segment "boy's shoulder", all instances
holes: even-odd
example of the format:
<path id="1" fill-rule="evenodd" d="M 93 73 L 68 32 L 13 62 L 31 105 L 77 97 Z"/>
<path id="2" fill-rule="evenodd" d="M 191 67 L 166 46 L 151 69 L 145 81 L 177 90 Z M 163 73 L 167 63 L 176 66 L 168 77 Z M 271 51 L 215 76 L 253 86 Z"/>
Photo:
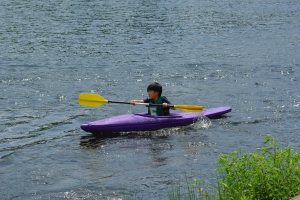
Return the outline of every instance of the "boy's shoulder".
<path id="1" fill-rule="evenodd" d="M 166 98 L 168 97 L 162 96 L 162 101 L 163 103 L 167 103 L 170 104 L 170 101 Z"/>

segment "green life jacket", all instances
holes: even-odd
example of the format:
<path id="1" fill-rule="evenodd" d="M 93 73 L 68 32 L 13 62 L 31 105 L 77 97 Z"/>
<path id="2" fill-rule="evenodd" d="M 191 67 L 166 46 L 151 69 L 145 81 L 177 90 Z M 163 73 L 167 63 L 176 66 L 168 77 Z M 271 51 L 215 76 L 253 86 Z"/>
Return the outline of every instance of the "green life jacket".
<path id="1" fill-rule="evenodd" d="M 165 114 L 162 106 L 151 106 L 152 103 L 153 105 L 152 101 L 153 100 L 149 99 L 149 103 L 148 112 L 149 115 L 161 116 L 165 116 Z M 160 104 L 164 103 L 162 101 L 163 97 L 161 95 L 156 102 L 154 104 Z"/>

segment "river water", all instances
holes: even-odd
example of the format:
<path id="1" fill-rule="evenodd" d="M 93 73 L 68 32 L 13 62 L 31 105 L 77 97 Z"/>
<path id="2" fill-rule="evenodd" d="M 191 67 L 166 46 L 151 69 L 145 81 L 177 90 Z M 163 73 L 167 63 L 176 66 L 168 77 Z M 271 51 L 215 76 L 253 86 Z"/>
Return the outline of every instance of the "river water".
<path id="1" fill-rule="evenodd" d="M 120 199 L 136 194 L 137 199 L 166 199 L 171 188 L 187 178 L 203 180 L 204 188 L 213 188 L 218 155 L 234 151 L 251 152 L 262 144 L 264 134 L 271 133 L 282 147 L 288 145 L 297 149 L 300 141 L 300 91 L 299 87 L 300 73 L 300 1 L 296 0 L 174 0 L 160 1 L 130 0 L 126 1 L 116 0 L 50 0 L 32 1 L 0 0 L 0 87 L 1 91 L 0 100 L 1 109 L 0 116 L 0 193 L 4 199 Z M 232 106 L 232 112 L 219 119 L 205 120 L 197 126 L 156 131 L 125 134 L 113 137 L 96 137 L 80 129 L 80 124 L 120 114 L 145 111 L 145 107 L 126 105 L 110 104 L 95 108 L 79 106 L 77 100 L 79 93 L 97 93 L 112 101 L 129 101 L 133 99 L 144 99 L 147 95 L 146 88 L 152 81 L 158 81 L 163 87 L 163 93 L 173 104 L 195 104 L 207 107 Z"/>

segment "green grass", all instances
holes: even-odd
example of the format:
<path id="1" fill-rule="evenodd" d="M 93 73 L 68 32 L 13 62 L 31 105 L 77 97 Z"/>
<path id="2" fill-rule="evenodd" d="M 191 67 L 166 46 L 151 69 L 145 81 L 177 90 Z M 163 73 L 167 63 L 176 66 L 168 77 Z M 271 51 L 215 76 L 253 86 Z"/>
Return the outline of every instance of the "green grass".
<path id="1" fill-rule="evenodd" d="M 169 193 L 169 200 L 196 200 L 200 199 L 209 200 L 210 198 L 208 192 L 204 191 L 204 190 L 201 186 L 201 182 L 203 181 L 195 180 L 191 183 L 188 182 L 187 177 L 186 180 L 185 186 L 177 186 L 173 188 L 172 189 Z"/>
<path id="2" fill-rule="evenodd" d="M 198 199 L 211 200 L 256 200 L 280 200 L 289 199 L 300 194 L 300 153 L 294 152 L 291 147 L 287 147 L 282 150 L 278 148 L 278 143 L 270 134 L 264 136 L 265 140 L 264 144 L 253 153 L 245 153 L 243 154 L 239 151 L 233 152 L 227 155 L 223 154 L 219 154 L 217 173 L 218 178 L 216 182 L 216 190 L 211 195 L 201 187 L 201 181 L 195 180 L 192 184 L 187 181 L 184 187 L 179 186 L 172 189 L 169 193 L 169 200 L 194 200 Z"/>

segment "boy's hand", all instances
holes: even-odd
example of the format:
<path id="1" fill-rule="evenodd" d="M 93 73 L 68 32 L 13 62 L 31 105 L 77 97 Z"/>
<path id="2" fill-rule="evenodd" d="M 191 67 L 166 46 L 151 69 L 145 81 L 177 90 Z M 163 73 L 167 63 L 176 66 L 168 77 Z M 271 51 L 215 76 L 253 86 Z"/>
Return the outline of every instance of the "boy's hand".
<path id="1" fill-rule="evenodd" d="M 164 108 L 170 106 L 166 103 L 163 103 L 162 105 Z M 177 109 L 173 107 L 169 107 L 171 108 L 170 109 L 175 110 Z M 171 104 L 170 103 L 170 105 L 171 105 Z"/>
<path id="2" fill-rule="evenodd" d="M 135 105 L 135 100 L 132 100 L 130 103 L 133 105 Z"/>
<path id="3" fill-rule="evenodd" d="M 162 105 L 163 107 L 167 107 L 169 105 L 167 103 L 163 103 Z"/>

